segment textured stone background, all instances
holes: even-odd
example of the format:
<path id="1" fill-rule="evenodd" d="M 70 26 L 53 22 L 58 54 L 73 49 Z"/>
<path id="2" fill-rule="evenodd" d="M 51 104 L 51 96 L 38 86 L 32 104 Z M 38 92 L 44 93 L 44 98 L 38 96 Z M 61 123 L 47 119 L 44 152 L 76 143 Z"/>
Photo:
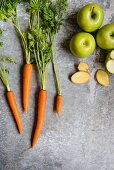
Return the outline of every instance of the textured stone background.
<path id="1" fill-rule="evenodd" d="M 58 54 L 59 58 L 58 61 L 60 72 L 62 88 L 64 99 L 64 107 L 60 118 L 59 119 L 53 111 L 53 102 L 55 93 L 56 93 L 51 65 L 49 71 L 49 80 L 47 85 L 48 97 L 45 124 L 37 146 L 33 149 L 26 150 L 30 147 L 31 135 L 35 117 L 35 97 L 39 85 L 37 80 L 38 76 L 36 71 L 34 71 L 32 86 L 31 100 L 28 114 L 24 115 L 21 104 L 21 88 L 20 77 L 22 72 L 23 60 L 20 44 L 15 31 L 12 25 L 8 23 L 4 23 L 0 22 L 0 27 L 5 29 L 2 39 L 4 43 L 2 54 L 13 56 L 17 59 L 18 63 L 19 64 L 10 66 L 10 77 L 9 77 L 11 86 L 15 93 L 22 117 L 24 125 L 24 133 L 20 136 L 17 132 L 11 113 L 6 101 L 5 90 L 0 81 L 0 170 L 114 170 L 114 76 L 110 75 L 110 87 L 108 88 L 102 87 L 95 82 L 94 77 L 95 70 L 99 68 L 104 68 L 103 64 L 99 62 L 105 55 L 98 48 L 90 58 L 84 60 L 90 64 L 91 76 L 91 80 L 89 84 L 77 86 L 70 82 L 69 77 L 76 69 L 75 65 L 80 61 L 71 55 L 68 49 L 68 43 L 73 34 L 77 32 L 77 27 L 74 15 L 78 10 L 81 7 L 91 2 L 99 2 L 105 10 L 105 20 L 103 24 L 114 21 L 114 0 L 69 0 L 68 13 L 67 11 L 68 18 L 64 28 L 62 26 L 58 36 Z M 22 23 L 23 29 L 27 26 L 27 16 L 25 13 L 25 4 L 21 4 L 19 7 L 20 22 Z"/>

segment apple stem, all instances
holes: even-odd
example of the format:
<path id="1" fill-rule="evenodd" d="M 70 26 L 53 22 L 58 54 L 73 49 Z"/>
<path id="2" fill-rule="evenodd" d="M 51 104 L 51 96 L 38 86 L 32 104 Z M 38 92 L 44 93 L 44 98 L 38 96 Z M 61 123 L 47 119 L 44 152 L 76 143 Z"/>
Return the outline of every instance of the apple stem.
<path id="1" fill-rule="evenodd" d="M 95 6 L 94 8 L 93 6 L 91 13 L 92 11 L 92 18 L 94 14 L 94 12 Z"/>

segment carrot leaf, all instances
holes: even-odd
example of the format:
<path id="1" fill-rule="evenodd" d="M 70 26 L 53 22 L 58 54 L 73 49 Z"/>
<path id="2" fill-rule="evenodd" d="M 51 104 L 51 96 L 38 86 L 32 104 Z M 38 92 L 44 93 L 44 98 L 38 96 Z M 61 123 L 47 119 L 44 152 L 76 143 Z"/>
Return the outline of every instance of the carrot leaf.
<path id="1" fill-rule="evenodd" d="M 4 0 L 0 1 L 0 20 L 5 21 L 10 21 L 8 20 L 12 21 L 16 15 L 16 10 L 17 6 L 20 1 L 21 0 Z"/>
<path id="2" fill-rule="evenodd" d="M 5 66 L 3 63 L 1 67 L 0 65 L 0 77 L 3 83 L 7 90 L 8 91 L 10 91 L 10 88 L 8 78 L 9 71 Z"/>
<path id="3" fill-rule="evenodd" d="M 56 0 L 56 2 L 54 2 L 51 0 L 28 0 L 28 5 L 27 12 L 30 14 L 31 18 L 30 23 L 29 21 L 30 25 L 31 31 L 30 29 L 29 39 L 31 46 L 31 52 L 34 54 L 36 62 L 39 72 L 41 80 L 42 88 L 45 89 L 46 84 L 47 80 L 48 68 L 49 63 L 52 61 L 53 57 L 53 52 L 52 47 L 53 49 L 53 43 L 56 35 L 60 27 L 60 26 L 63 22 L 63 14 L 66 9 L 67 5 L 67 0 Z M 57 79 L 58 84 L 59 84 L 59 78 L 57 78 L 57 73 L 55 76 Z M 60 94 L 60 85 L 58 85 L 59 90 Z M 32 27 L 31 25 L 32 23 Z"/>
<path id="4" fill-rule="evenodd" d="M 16 63 L 15 59 L 13 57 L 9 57 L 5 56 L 6 57 L 0 56 L 0 78 L 7 90 L 8 91 L 10 91 L 10 88 L 8 79 L 9 71 L 6 67 L 5 64 L 6 62 L 11 63 Z M 0 31 L 0 35 L 1 37 L 3 31 L 1 28 Z"/>
<path id="5" fill-rule="evenodd" d="M 2 36 L 3 31 L 4 30 L 0 29 L 0 36 Z M 0 41 L 0 47 L 3 46 L 3 42 Z"/>
<path id="6" fill-rule="evenodd" d="M 0 55 L 0 62 L 2 62 L 15 63 L 16 65 L 16 61 L 15 58 L 11 57 L 6 57 L 8 56 L 2 57 L 4 56 L 1 57 Z"/>

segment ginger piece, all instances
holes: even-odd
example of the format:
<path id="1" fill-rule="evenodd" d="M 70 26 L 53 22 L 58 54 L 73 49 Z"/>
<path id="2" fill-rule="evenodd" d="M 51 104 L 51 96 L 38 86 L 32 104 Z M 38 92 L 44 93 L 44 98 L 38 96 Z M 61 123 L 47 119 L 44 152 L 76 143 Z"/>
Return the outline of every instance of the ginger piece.
<path id="1" fill-rule="evenodd" d="M 109 77 L 108 73 L 103 70 L 99 69 L 100 70 L 97 70 L 96 74 L 96 78 L 97 82 L 103 86 L 108 87 L 110 83 Z"/>
<path id="2" fill-rule="evenodd" d="M 87 83 L 90 79 L 90 74 L 86 72 L 82 71 L 81 71 L 74 73 L 71 77 L 71 81 L 76 84 L 83 84 Z"/>
<path id="3" fill-rule="evenodd" d="M 78 70 L 81 71 L 89 72 L 89 65 L 85 62 L 80 62 L 78 66 Z"/>

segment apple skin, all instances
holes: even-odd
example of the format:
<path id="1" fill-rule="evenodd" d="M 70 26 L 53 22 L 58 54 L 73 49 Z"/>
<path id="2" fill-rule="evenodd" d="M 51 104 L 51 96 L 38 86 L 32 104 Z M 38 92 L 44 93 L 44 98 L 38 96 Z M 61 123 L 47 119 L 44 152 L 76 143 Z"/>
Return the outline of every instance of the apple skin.
<path id="1" fill-rule="evenodd" d="M 89 32 L 93 32 L 100 28 L 103 22 L 104 18 L 104 12 L 102 8 L 99 4 L 95 3 L 91 4 L 89 4 L 85 6 L 78 12 L 77 17 L 77 22 L 81 29 L 82 28 L 84 31 Z"/>
<path id="2" fill-rule="evenodd" d="M 107 54 L 105 61 L 105 66 L 108 71 L 109 72 L 113 74 L 114 74 L 114 50 L 113 50 Z"/>
<path id="3" fill-rule="evenodd" d="M 73 55 L 78 57 L 81 58 L 85 58 L 91 55 L 95 49 L 96 45 L 94 37 L 90 34 L 89 33 L 81 32 L 73 36 L 70 42 L 70 49 Z"/>
<path id="4" fill-rule="evenodd" d="M 97 32 L 96 39 L 97 44 L 100 48 L 109 50 L 114 49 L 114 23 L 110 24 L 108 24 L 104 26 Z"/>

